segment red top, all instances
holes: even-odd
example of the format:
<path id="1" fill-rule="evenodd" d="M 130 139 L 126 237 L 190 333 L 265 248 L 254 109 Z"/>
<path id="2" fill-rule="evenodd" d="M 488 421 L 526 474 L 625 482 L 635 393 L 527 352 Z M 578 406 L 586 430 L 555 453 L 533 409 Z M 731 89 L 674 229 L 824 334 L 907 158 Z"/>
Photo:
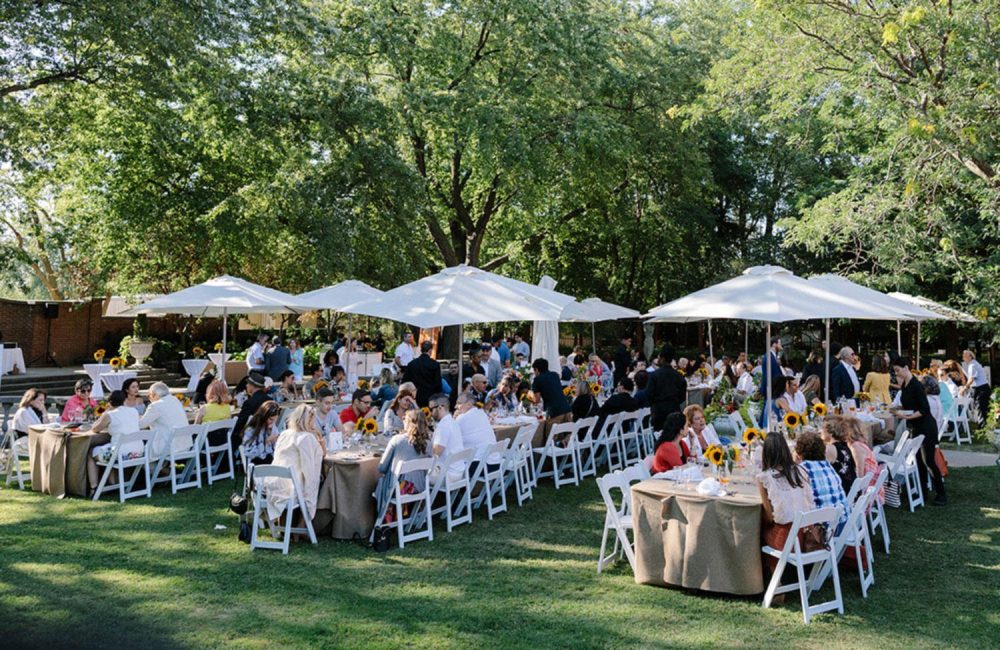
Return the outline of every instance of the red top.
<path id="1" fill-rule="evenodd" d="M 351 422 L 356 424 L 360 416 L 358 416 L 353 407 L 354 406 L 349 406 L 339 413 L 339 416 L 341 424 Z"/>
<path id="2" fill-rule="evenodd" d="M 652 469 L 654 473 L 663 472 L 682 465 L 680 450 L 675 442 L 665 442 L 656 449 Z"/>

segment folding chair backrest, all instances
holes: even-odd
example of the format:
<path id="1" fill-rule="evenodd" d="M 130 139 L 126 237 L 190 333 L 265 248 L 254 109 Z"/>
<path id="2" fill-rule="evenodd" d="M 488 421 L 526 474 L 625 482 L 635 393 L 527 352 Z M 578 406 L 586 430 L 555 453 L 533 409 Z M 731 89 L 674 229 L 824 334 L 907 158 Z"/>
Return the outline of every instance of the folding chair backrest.
<path id="1" fill-rule="evenodd" d="M 594 429 L 598 420 L 598 416 L 592 416 L 590 417 L 584 418 L 576 422 L 577 427 L 576 432 L 578 440 L 584 444 L 588 444 L 593 440 L 594 434 Z M 579 433 L 583 432 L 582 437 Z"/>
<path id="2" fill-rule="evenodd" d="M 575 441 L 575 433 L 577 426 L 577 424 L 573 422 L 567 422 L 554 425 L 551 427 L 548 438 L 546 442 L 546 447 L 552 447 L 556 446 L 556 439 L 559 438 L 568 437 L 571 445 L 574 439 Z"/>
<path id="3" fill-rule="evenodd" d="M 515 445 L 519 447 L 524 447 L 530 451 L 535 432 L 536 432 L 538 425 L 534 423 L 530 423 L 521 426 L 515 436 Z"/>
<path id="4" fill-rule="evenodd" d="M 414 472 L 429 472 L 432 468 L 434 464 L 434 459 L 430 457 L 407 460 L 398 460 L 394 463 L 393 472 L 397 481 L 404 475 Z"/>
<path id="5" fill-rule="evenodd" d="M 651 478 L 650 474 L 643 463 L 639 462 L 628 467 L 616 473 L 630 486 L 634 483 L 643 481 Z"/>
<path id="6" fill-rule="evenodd" d="M 639 411 L 622 413 L 620 417 L 619 424 L 622 433 L 638 433 L 640 430 L 640 416 Z"/>
<path id="7" fill-rule="evenodd" d="M 205 423 L 204 425 L 206 429 L 206 435 L 212 432 L 220 430 L 227 430 L 231 432 L 237 421 L 236 417 L 223 420 L 215 421 L 209 423 Z M 228 439 L 231 436 L 227 436 Z"/>
<path id="8" fill-rule="evenodd" d="M 782 553 L 787 554 L 794 547 L 798 552 L 798 531 L 812 525 L 824 525 L 828 532 L 833 531 L 840 518 L 842 509 L 840 506 L 831 506 L 804 512 L 799 512 L 795 517 Z"/>
<path id="9" fill-rule="evenodd" d="M 923 434 L 909 440 L 909 447 L 905 453 L 904 465 L 909 466 L 914 465 L 916 461 L 916 455 L 920 452 L 924 438 Z"/>
<path id="10" fill-rule="evenodd" d="M 849 506 L 853 506 L 857 500 L 863 493 L 864 489 L 868 487 L 874 477 L 874 472 L 869 472 L 863 476 L 856 478 L 851 487 L 847 495 L 847 502 Z"/>
<path id="11" fill-rule="evenodd" d="M 882 467 L 879 471 L 875 482 L 873 486 L 875 490 L 876 494 L 882 489 L 889 477 L 889 472 L 886 468 Z"/>
<path id="12" fill-rule="evenodd" d="M 628 484 L 619 472 L 613 472 L 597 478 L 598 486 L 603 500 L 607 509 L 608 513 L 613 513 L 616 518 L 626 514 L 628 491 L 629 491 Z M 619 501 L 616 502 L 614 491 L 618 491 Z"/>
<path id="13" fill-rule="evenodd" d="M 179 427 L 174 427 L 173 434 L 174 439 L 185 436 L 190 436 L 191 442 L 190 450 L 196 450 L 200 449 L 203 437 L 206 433 L 207 429 L 207 425 L 203 424 L 193 424 Z M 188 449 L 183 450 L 188 452 Z"/>
<path id="14" fill-rule="evenodd" d="M 293 478 L 290 468 L 285 466 L 275 465 L 256 465 L 254 468 L 254 480 L 272 477 L 291 479 Z"/>
<path id="15" fill-rule="evenodd" d="M 594 437 L 597 440 L 604 440 L 613 437 L 615 431 L 620 421 L 623 414 L 613 414 L 606 417 L 601 428 Z"/>

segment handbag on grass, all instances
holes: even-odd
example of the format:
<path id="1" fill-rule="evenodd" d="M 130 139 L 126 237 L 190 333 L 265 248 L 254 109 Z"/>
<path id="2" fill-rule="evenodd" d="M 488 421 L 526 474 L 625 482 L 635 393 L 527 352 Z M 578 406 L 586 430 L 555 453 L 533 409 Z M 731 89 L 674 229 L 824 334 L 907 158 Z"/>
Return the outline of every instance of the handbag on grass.
<path id="1" fill-rule="evenodd" d="M 899 483 L 892 479 L 886 481 L 884 488 L 885 505 L 895 508 L 901 507 L 901 496 Z"/>

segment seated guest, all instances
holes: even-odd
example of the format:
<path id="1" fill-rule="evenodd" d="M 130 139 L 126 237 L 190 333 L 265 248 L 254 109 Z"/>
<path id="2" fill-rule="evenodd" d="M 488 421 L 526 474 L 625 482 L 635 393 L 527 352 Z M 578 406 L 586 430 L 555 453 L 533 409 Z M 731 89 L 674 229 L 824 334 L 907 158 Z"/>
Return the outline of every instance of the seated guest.
<path id="1" fill-rule="evenodd" d="M 11 431 L 15 438 L 15 445 L 20 453 L 28 453 L 28 431 L 31 426 L 49 423 L 50 418 L 45 409 L 45 402 L 47 395 L 44 391 L 36 388 L 29 388 L 22 397 L 19 403 L 19 407 L 15 413 L 10 425 Z"/>
<path id="2" fill-rule="evenodd" d="M 682 414 L 675 412 L 668 415 L 655 446 L 655 453 L 652 468 L 653 473 L 663 472 L 682 465 L 681 449 L 676 441 L 685 423 L 685 419 Z"/>
<path id="3" fill-rule="evenodd" d="M 244 380 L 246 397 L 242 404 L 233 430 L 231 443 L 234 450 L 241 444 L 243 437 L 243 430 L 249 420 L 267 399 L 265 391 L 265 378 L 261 373 L 251 372 Z"/>
<path id="4" fill-rule="evenodd" d="M 509 376 L 505 375 L 498 386 L 486 394 L 485 409 L 492 411 L 513 411 L 517 408 L 516 383 L 516 379 Z"/>
<path id="5" fill-rule="evenodd" d="M 476 402 L 468 395 L 460 395 L 457 400 L 455 420 L 459 427 L 462 438 L 463 448 L 478 448 L 483 445 L 496 443 L 496 435 L 485 412 L 476 406 Z"/>
<path id="6" fill-rule="evenodd" d="M 316 425 L 320 433 L 324 436 L 328 449 L 340 449 L 343 445 L 342 429 L 338 413 L 334 410 L 335 394 L 328 388 L 321 388 L 316 394 L 316 402 L 314 408 L 314 414 Z"/>
<path id="7" fill-rule="evenodd" d="M 874 452 L 868 443 L 860 422 L 857 418 L 845 418 L 845 427 L 855 465 L 859 477 L 872 472 L 871 486 L 876 484 L 880 470 Z M 878 494 L 878 499 L 884 503 L 884 486 Z"/>
<path id="8" fill-rule="evenodd" d="M 444 457 L 465 449 L 460 428 L 453 418 L 449 410 L 449 401 L 448 396 L 441 393 L 431 396 L 428 403 L 431 417 L 436 421 L 433 437 L 433 453 L 435 457 Z M 447 472 L 453 478 L 460 478 L 466 467 L 465 461 L 458 461 L 449 465 Z"/>
<path id="9" fill-rule="evenodd" d="M 855 479 L 859 476 L 858 469 L 851 448 L 851 430 L 848 421 L 856 419 L 839 416 L 831 416 L 825 420 L 821 437 L 826 445 L 825 457 L 839 477 L 845 493 L 850 491 Z"/>
<path id="10" fill-rule="evenodd" d="M 311 519 L 315 518 L 325 446 L 321 436 L 315 428 L 312 406 L 301 404 L 295 408 L 288 418 L 288 428 L 279 436 L 274 448 L 273 465 L 288 467 L 297 479 L 302 491 L 302 496 L 307 511 L 299 514 L 299 527 L 305 527 L 305 517 Z M 292 485 L 290 481 L 277 477 L 267 477 L 265 481 L 267 496 L 267 512 L 269 519 L 273 521 L 281 515 L 292 498 Z"/>
<path id="11" fill-rule="evenodd" d="M 643 368 L 635 372 L 633 379 L 636 391 L 634 395 L 638 408 L 646 408 L 650 406 L 646 389 L 649 379 L 649 372 Z"/>
<path id="12" fill-rule="evenodd" d="M 605 401 L 600 410 L 602 416 L 635 411 L 640 408 L 632 394 L 635 386 L 632 380 L 626 376 L 621 379 L 615 389 L 615 392 Z"/>
<path id="13" fill-rule="evenodd" d="M 394 399 L 399 390 L 392 372 L 389 368 L 383 368 L 380 373 L 377 390 L 375 390 L 373 404 L 379 408 L 385 403 Z"/>
<path id="14" fill-rule="evenodd" d="M 474 400 L 485 404 L 487 393 L 487 379 L 485 375 L 480 373 L 475 373 L 470 376 L 470 382 L 465 392 L 473 397 Z"/>
<path id="15" fill-rule="evenodd" d="M 245 456 L 251 464 L 271 464 L 274 453 L 274 446 L 278 439 L 277 425 L 281 414 L 280 406 L 274 401 L 269 400 L 263 403 L 256 413 L 252 416 L 244 430 L 243 443 Z"/>
<path id="16" fill-rule="evenodd" d="M 111 393 L 108 400 L 110 408 L 95 422 L 91 430 L 96 433 L 108 433 L 112 438 L 112 442 L 93 447 L 87 461 L 87 469 L 89 485 L 94 488 L 98 485 L 100 478 L 96 459 L 110 460 L 110 453 L 116 437 L 129 433 L 138 432 L 140 428 L 139 415 L 135 409 L 124 405 L 125 395 L 124 391 L 116 390 Z M 143 441 L 133 441 L 123 446 L 120 450 L 128 459 L 130 456 L 141 457 L 143 450 Z"/>
<path id="17" fill-rule="evenodd" d="M 815 509 L 811 484 L 805 471 L 794 462 L 785 439 L 780 435 L 771 435 L 764 439 L 761 462 L 762 470 L 756 477 L 763 507 L 761 536 L 764 543 L 774 549 L 783 549 L 788 537 L 792 523 L 797 514 Z M 777 564 L 777 559 L 768 555 L 764 556 L 773 572 Z"/>
<path id="18" fill-rule="evenodd" d="M 928 375 L 920 377 L 920 381 L 924 388 L 925 392 L 930 408 L 931 414 L 939 431 L 941 430 L 944 415 L 942 403 L 940 386 L 934 377 Z"/>
<path id="19" fill-rule="evenodd" d="M 809 375 L 804 381 L 799 391 L 805 398 L 807 406 L 811 408 L 815 404 L 822 402 L 822 398 L 819 393 L 821 389 L 821 381 L 819 377 L 815 375 Z"/>
<path id="20" fill-rule="evenodd" d="M 317 365 L 311 365 L 306 369 L 309 374 L 309 379 L 305 381 L 304 391 L 307 396 L 314 396 L 316 393 L 316 386 L 321 382 L 325 385 L 329 385 L 329 382 L 324 378 L 322 367 Z"/>
<path id="21" fill-rule="evenodd" d="M 63 422 L 79 422 L 84 420 L 87 408 L 96 408 L 97 402 L 90 397 L 93 385 L 92 381 L 88 379 L 80 379 L 76 381 L 74 388 L 74 395 L 69 398 L 65 403 L 60 420 Z"/>
<path id="22" fill-rule="evenodd" d="M 293 401 L 296 397 L 295 383 L 294 373 L 290 370 L 286 369 L 280 373 L 276 382 L 267 391 L 269 399 L 280 403 L 288 401 Z"/>
<path id="23" fill-rule="evenodd" d="M 805 431 L 798 434 L 794 451 L 800 460 L 800 465 L 807 473 L 813 496 L 814 508 L 819 508 L 841 506 L 841 515 L 836 533 L 846 521 L 849 513 L 846 497 L 840 478 L 837 473 L 826 459 L 826 447 L 819 434 L 811 431 Z M 773 436 L 780 440 L 781 436 Z"/>
<path id="24" fill-rule="evenodd" d="M 233 403 L 236 408 L 240 409 L 249 396 L 247 389 L 247 387 L 249 380 L 249 375 L 247 375 L 238 382 L 234 388 L 233 393 Z"/>
<path id="25" fill-rule="evenodd" d="M 412 410 L 419 410 L 416 400 L 416 386 L 411 382 L 404 382 L 400 386 L 396 395 L 390 402 L 384 413 L 382 429 L 386 431 L 402 431 L 406 413 Z"/>
<path id="26" fill-rule="evenodd" d="M 745 396 L 752 395 L 756 390 L 756 386 L 753 379 L 752 364 L 750 361 L 736 364 L 736 373 L 737 377 L 736 390 L 741 394 Z"/>
<path id="27" fill-rule="evenodd" d="M 399 461 L 407 461 L 430 457 L 430 443 L 431 433 L 426 418 L 420 410 L 415 409 L 404 413 L 402 432 L 395 435 L 390 439 L 379 463 L 378 469 L 380 477 L 376 491 L 378 507 L 378 512 L 382 512 L 392 493 L 392 478 L 399 480 L 401 484 L 410 483 L 414 492 L 422 492 L 425 487 L 426 474 L 422 472 L 411 472 L 395 478 L 391 475 L 394 465 Z"/>
<path id="28" fill-rule="evenodd" d="M 122 384 L 121 390 L 125 395 L 125 406 L 133 408 L 137 411 L 139 416 L 144 414 L 146 407 L 145 401 L 140 394 L 140 386 L 137 378 L 132 377 L 125 380 Z"/>
<path id="29" fill-rule="evenodd" d="M 193 442 L 190 434 L 178 437 L 174 437 L 174 429 L 189 425 L 187 415 L 182 404 L 170 391 L 169 387 L 164 382 L 156 382 L 149 387 L 150 404 L 139 422 L 140 428 L 148 428 L 153 432 L 152 449 L 150 456 L 157 459 L 169 453 L 171 449 L 181 451 L 189 449 Z"/>
<path id="30" fill-rule="evenodd" d="M 322 370 L 323 378 L 329 381 L 333 379 L 334 369 L 339 367 L 339 356 L 331 349 L 324 354 L 321 366 Z"/>
<path id="31" fill-rule="evenodd" d="M 867 373 L 863 385 L 863 391 L 868 393 L 873 400 L 885 404 L 890 404 L 892 401 L 889 390 L 890 384 L 890 379 L 888 366 L 885 354 L 875 354 L 872 359 L 871 371 Z"/>
<path id="32" fill-rule="evenodd" d="M 340 420 L 342 424 L 353 423 L 355 426 L 359 420 L 371 417 L 372 418 L 377 417 L 377 411 L 372 405 L 372 397 L 368 390 L 358 389 L 352 395 L 352 404 L 339 413 Z"/>
<path id="33" fill-rule="evenodd" d="M 713 444 L 720 446 L 721 442 L 713 426 L 707 423 L 702 407 L 696 404 L 691 404 L 684 409 L 685 427 L 680 442 L 683 458 L 693 457 L 700 460 L 705 450 Z"/>
<path id="34" fill-rule="evenodd" d="M 571 405 L 571 409 L 573 420 L 576 421 L 598 414 L 600 410 L 596 399 L 593 395 L 589 383 L 584 380 L 579 380 L 575 382 L 575 396 Z"/>
<path id="35" fill-rule="evenodd" d="M 799 389 L 798 380 L 793 376 L 785 376 L 780 378 L 783 380 L 783 390 L 776 400 L 776 405 L 779 410 L 780 417 L 793 412 L 800 415 L 807 412 L 809 407 L 805 396 Z"/>
<path id="36" fill-rule="evenodd" d="M 195 417 L 195 423 L 199 424 L 219 421 L 228 419 L 232 417 L 232 410 L 230 404 L 230 397 L 228 388 L 224 382 L 219 380 L 215 380 L 208 387 L 205 394 L 206 402 L 199 410 Z"/>
<path id="37" fill-rule="evenodd" d="M 568 364 L 566 357 L 560 356 L 559 360 L 560 364 L 559 366 L 560 370 L 561 380 L 564 381 L 568 381 L 572 380 L 573 374 L 573 370 Z"/>
<path id="38" fill-rule="evenodd" d="M 347 375 L 343 367 L 339 366 L 335 366 L 331 371 L 330 388 L 341 394 L 347 393 L 348 389 Z"/>
<path id="39" fill-rule="evenodd" d="M 207 368 L 202 374 L 197 383 L 195 391 L 194 402 L 196 404 L 202 404 L 206 402 L 207 398 L 207 393 L 208 387 L 217 379 L 212 369 Z"/>

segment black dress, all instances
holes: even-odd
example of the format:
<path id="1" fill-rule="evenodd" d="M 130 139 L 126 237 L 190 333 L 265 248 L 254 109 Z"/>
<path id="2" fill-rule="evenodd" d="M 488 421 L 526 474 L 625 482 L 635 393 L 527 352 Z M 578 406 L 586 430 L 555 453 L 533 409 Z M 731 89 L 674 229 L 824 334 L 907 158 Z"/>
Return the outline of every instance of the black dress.
<path id="1" fill-rule="evenodd" d="M 837 453 L 837 457 L 832 466 L 840 478 L 845 494 L 849 493 L 852 486 L 857 477 L 854 460 L 849 447 L 845 442 L 834 441 L 834 446 Z"/>

